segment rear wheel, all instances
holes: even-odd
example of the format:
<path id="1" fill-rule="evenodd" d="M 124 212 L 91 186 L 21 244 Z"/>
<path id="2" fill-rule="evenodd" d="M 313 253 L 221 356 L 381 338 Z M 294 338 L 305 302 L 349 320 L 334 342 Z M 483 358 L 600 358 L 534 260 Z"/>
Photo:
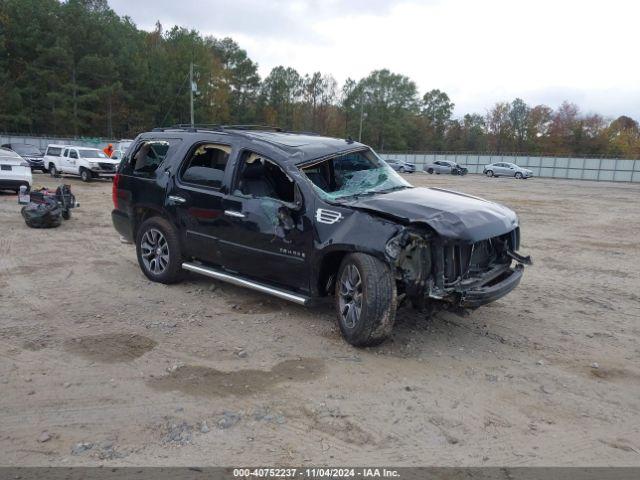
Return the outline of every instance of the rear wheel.
<path id="1" fill-rule="evenodd" d="M 488 170 L 487 169 L 486 174 L 488 177 L 492 177 L 494 176 L 494 172 L 492 170 Z"/>
<path id="2" fill-rule="evenodd" d="M 427 172 L 430 174 L 433 174 L 434 172 L 433 168 L 428 168 Z"/>
<path id="3" fill-rule="evenodd" d="M 401 173 L 405 173 L 405 168 L 401 166 L 399 169 L 400 174 Z"/>
<path id="4" fill-rule="evenodd" d="M 346 255 L 338 272 L 335 293 L 335 306 L 339 325 L 343 336 L 350 344 L 360 347 L 377 345 L 386 339 L 390 334 L 395 320 L 397 297 L 395 282 L 386 264 L 372 256 L 360 253 Z"/>
<path id="5" fill-rule="evenodd" d="M 84 182 L 90 182 L 92 179 L 92 175 L 90 171 L 84 168 L 82 170 L 81 168 L 80 174 L 81 180 Z"/>
<path id="6" fill-rule="evenodd" d="M 167 284 L 174 283 L 180 280 L 182 275 L 182 255 L 178 236 L 173 227 L 168 221 L 160 217 L 152 217 L 144 222 L 138 230 L 136 238 L 136 248 L 139 265 L 145 275 L 152 281 Z"/>

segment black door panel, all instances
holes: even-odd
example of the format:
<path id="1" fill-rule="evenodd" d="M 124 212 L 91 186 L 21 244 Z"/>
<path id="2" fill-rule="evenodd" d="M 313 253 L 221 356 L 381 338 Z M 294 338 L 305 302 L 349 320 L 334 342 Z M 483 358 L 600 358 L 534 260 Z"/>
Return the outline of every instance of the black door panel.
<path id="1" fill-rule="evenodd" d="M 225 201 L 224 226 L 220 231 L 219 243 L 223 266 L 228 270 L 273 284 L 277 284 L 292 289 L 305 292 L 309 290 L 307 256 L 312 238 L 311 230 L 304 226 L 302 211 L 294 210 L 281 201 L 268 198 L 253 198 L 227 197 Z"/>

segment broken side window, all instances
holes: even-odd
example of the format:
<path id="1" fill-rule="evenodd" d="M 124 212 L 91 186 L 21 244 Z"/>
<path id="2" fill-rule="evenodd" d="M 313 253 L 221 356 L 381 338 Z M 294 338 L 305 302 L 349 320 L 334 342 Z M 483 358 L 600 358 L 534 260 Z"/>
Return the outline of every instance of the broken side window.
<path id="1" fill-rule="evenodd" d="M 386 192 L 398 189 L 408 188 L 412 186 L 383 161 L 372 150 L 362 150 L 335 156 L 301 168 L 301 170 L 312 183 L 321 196 L 329 200 L 334 200 L 356 196 Z"/>
<path id="2" fill-rule="evenodd" d="M 153 178 L 156 176 L 156 171 L 170 153 L 170 149 L 178 144 L 180 140 L 174 139 L 168 140 L 150 140 L 144 141 L 137 145 L 135 150 L 131 156 L 123 158 L 124 166 L 123 171 L 140 177 Z"/>
<path id="3" fill-rule="evenodd" d="M 180 171 L 180 178 L 183 182 L 213 188 L 220 188 L 222 184 L 229 157 L 231 150 L 231 146 L 209 143 L 205 143 L 199 145 L 193 150 L 184 163 Z"/>
<path id="4" fill-rule="evenodd" d="M 247 151 L 241 156 L 234 194 L 248 197 L 259 198 L 269 198 L 279 200 L 283 202 L 290 203 L 294 202 L 295 192 L 295 185 L 292 179 L 277 165 L 272 161 L 265 157 L 253 152 Z"/>

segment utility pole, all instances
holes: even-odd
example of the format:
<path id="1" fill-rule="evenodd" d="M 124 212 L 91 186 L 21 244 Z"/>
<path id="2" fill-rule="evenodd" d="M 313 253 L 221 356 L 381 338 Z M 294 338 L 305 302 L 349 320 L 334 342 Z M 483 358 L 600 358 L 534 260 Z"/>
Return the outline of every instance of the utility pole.
<path id="1" fill-rule="evenodd" d="M 361 144 L 362 138 L 363 118 L 364 114 L 363 109 L 363 105 L 364 89 L 362 90 L 360 101 L 360 114 L 359 133 L 358 142 L 360 142 Z"/>
<path id="2" fill-rule="evenodd" d="M 191 62 L 190 65 L 189 79 L 190 97 L 190 124 L 193 129 L 194 126 L 194 97 L 193 92 L 194 94 L 193 79 L 193 62 Z"/>

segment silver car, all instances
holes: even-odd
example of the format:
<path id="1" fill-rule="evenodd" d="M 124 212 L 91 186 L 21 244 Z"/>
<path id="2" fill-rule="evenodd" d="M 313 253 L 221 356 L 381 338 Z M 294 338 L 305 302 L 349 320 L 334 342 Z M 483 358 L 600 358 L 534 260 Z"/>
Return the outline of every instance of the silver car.
<path id="1" fill-rule="evenodd" d="M 485 166 L 483 172 L 486 176 L 493 177 L 505 176 L 514 177 L 517 179 L 525 179 L 533 176 L 533 171 L 520 167 L 516 164 L 504 162 L 499 162 L 491 164 Z"/>
<path id="2" fill-rule="evenodd" d="M 423 170 L 424 171 L 430 174 L 443 174 L 462 175 L 466 175 L 467 171 L 467 168 L 461 166 L 455 162 L 446 160 L 439 160 L 429 164 L 424 165 Z"/>
<path id="3" fill-rule="evenodd" d="M 392 168 L 400 173 L 414 173 L 416 169 L 415 164 L 406 162 L 402 160 L 394 159 L 386 159 L 385 162 Z"/>

